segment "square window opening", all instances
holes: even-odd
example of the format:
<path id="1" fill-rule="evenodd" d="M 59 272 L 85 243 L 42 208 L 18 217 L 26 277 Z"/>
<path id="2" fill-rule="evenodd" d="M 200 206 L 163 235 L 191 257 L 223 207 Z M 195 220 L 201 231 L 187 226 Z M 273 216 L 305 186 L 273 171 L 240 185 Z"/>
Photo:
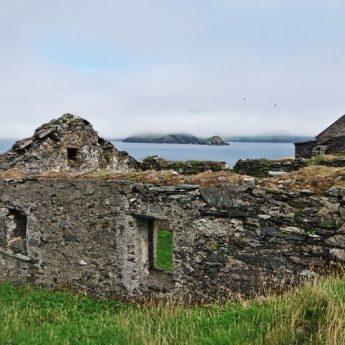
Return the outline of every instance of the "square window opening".
<path id="1" fill-rule="evenodd" d="M 78 155 L 78 149 L 76 148 L 67 148 L 67 155 L 68 161 L 77 161 Z"/>

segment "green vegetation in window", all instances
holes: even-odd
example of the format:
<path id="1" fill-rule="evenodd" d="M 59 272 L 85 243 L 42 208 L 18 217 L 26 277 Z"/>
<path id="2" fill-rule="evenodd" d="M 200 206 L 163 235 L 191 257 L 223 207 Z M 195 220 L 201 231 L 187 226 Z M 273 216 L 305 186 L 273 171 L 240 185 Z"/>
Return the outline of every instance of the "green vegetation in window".
<path id="1" fill-rule="evenodd" d="M 173 271 L 173 233 L 170 231 L 163 230 L 159 230 L 157 234 L 157 238 L 156 265 L 157 267 L 169 272 Z"/>

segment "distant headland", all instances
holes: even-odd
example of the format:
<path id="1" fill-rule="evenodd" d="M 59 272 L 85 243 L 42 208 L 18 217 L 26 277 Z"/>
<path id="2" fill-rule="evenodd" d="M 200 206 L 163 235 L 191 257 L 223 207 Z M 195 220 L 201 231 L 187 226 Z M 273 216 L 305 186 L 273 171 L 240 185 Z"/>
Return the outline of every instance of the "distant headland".
<path id="1" fill-rule="evenodd" d="M 147 143 L 170 144 L 186 144 L 209 145 L 229 145 L 229 142 L 250 142 L 283 143 L 292 143 L 309 141 L 313 137 L 303 136 L 275 135 L 241 136 L 228 136 L 223 138 L 217 135 L 209 138 L 200 138 L 190 134 L 168 134 L 164 135 L 160 134 L 143 134 L 141 135 L 137 135 L 131 136 L 121 140 L 122 142 L 133 143 Z"/>
<path id="2" fill-rule="evenodd" d="M 193 135 L 185 134 L 169 134 L 165 135 L 143 135 L 131 136 L 123 140 L 123 142 L 136 143 L 148 143 L 171 144 L 186 144 L 209 145 L 214 145 L 218 146 L 223 145 L 229 145 L 224 139 L 219 136 L 213 136 L 209 138 L 205 139 L 199 138 Z"/>

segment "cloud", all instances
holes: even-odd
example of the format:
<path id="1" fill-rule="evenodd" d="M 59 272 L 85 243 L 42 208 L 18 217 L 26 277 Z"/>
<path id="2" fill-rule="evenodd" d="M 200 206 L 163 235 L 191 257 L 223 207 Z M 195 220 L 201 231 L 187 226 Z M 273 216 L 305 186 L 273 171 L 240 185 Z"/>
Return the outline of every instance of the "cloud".
<path id="1" fill-rule="evenodd" d="M 0 18 L 0 78 L 0 137 L 19 137 L 31 135 L 35 127 L 66 112 L 75 113 L 88 119 L 102 135 L 109 137 L 121 137 L 136 133 L 152 131 L 162 132 L 181 131 L 201 135 L 223 134 L 227 135 L 281 133 L 315 135 L 344 113 L 345 105 L 343 82 L 345 78 L 344 57 L 345 24 L 342 17 L 345 7 L 341 1 L 292 1 L 286 2 L 245 0 L 240 2 L 220 0 L 210 1 L 203 0 L 177 1 L 157 0 L 99 1 L 63 0 L 56 2 L 33 0 L 29 2 L 15 0 L 2 3 Z"/>

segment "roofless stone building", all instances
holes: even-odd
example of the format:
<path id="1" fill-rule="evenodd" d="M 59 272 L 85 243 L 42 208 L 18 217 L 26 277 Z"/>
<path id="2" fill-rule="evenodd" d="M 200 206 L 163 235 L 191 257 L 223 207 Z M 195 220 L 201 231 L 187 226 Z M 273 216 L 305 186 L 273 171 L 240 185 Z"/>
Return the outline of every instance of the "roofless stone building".
<path id="1" fill-rule="evenodd" d="M 307 142 L 295 143 L 295 154 L 296 158 L 309 158 L 320 155 L 325 154 L 330 154 L 345 153 L 345 115 L 344 115 L 326 129 L 316 136 L 316 140 L 309 141 Z"/>
<path id="2" fill-rule="evenodd" d="M 66 171 L 70 173 L 77 173 L 97 170 L 128 171 L 133 170 L 136 166 L 136 161 L 125 152 L 118 151 L 110 142 L 100 137 L 88 121 L 72 114 L 65 114 L 59 118 L 41 126 L 37 129 L 32 137 L 18 141 L 13 146 L 8 152 L 0 156 L 0 170 L 15 169 L 19 169 L 26 173 L 37 173 Z"/>

